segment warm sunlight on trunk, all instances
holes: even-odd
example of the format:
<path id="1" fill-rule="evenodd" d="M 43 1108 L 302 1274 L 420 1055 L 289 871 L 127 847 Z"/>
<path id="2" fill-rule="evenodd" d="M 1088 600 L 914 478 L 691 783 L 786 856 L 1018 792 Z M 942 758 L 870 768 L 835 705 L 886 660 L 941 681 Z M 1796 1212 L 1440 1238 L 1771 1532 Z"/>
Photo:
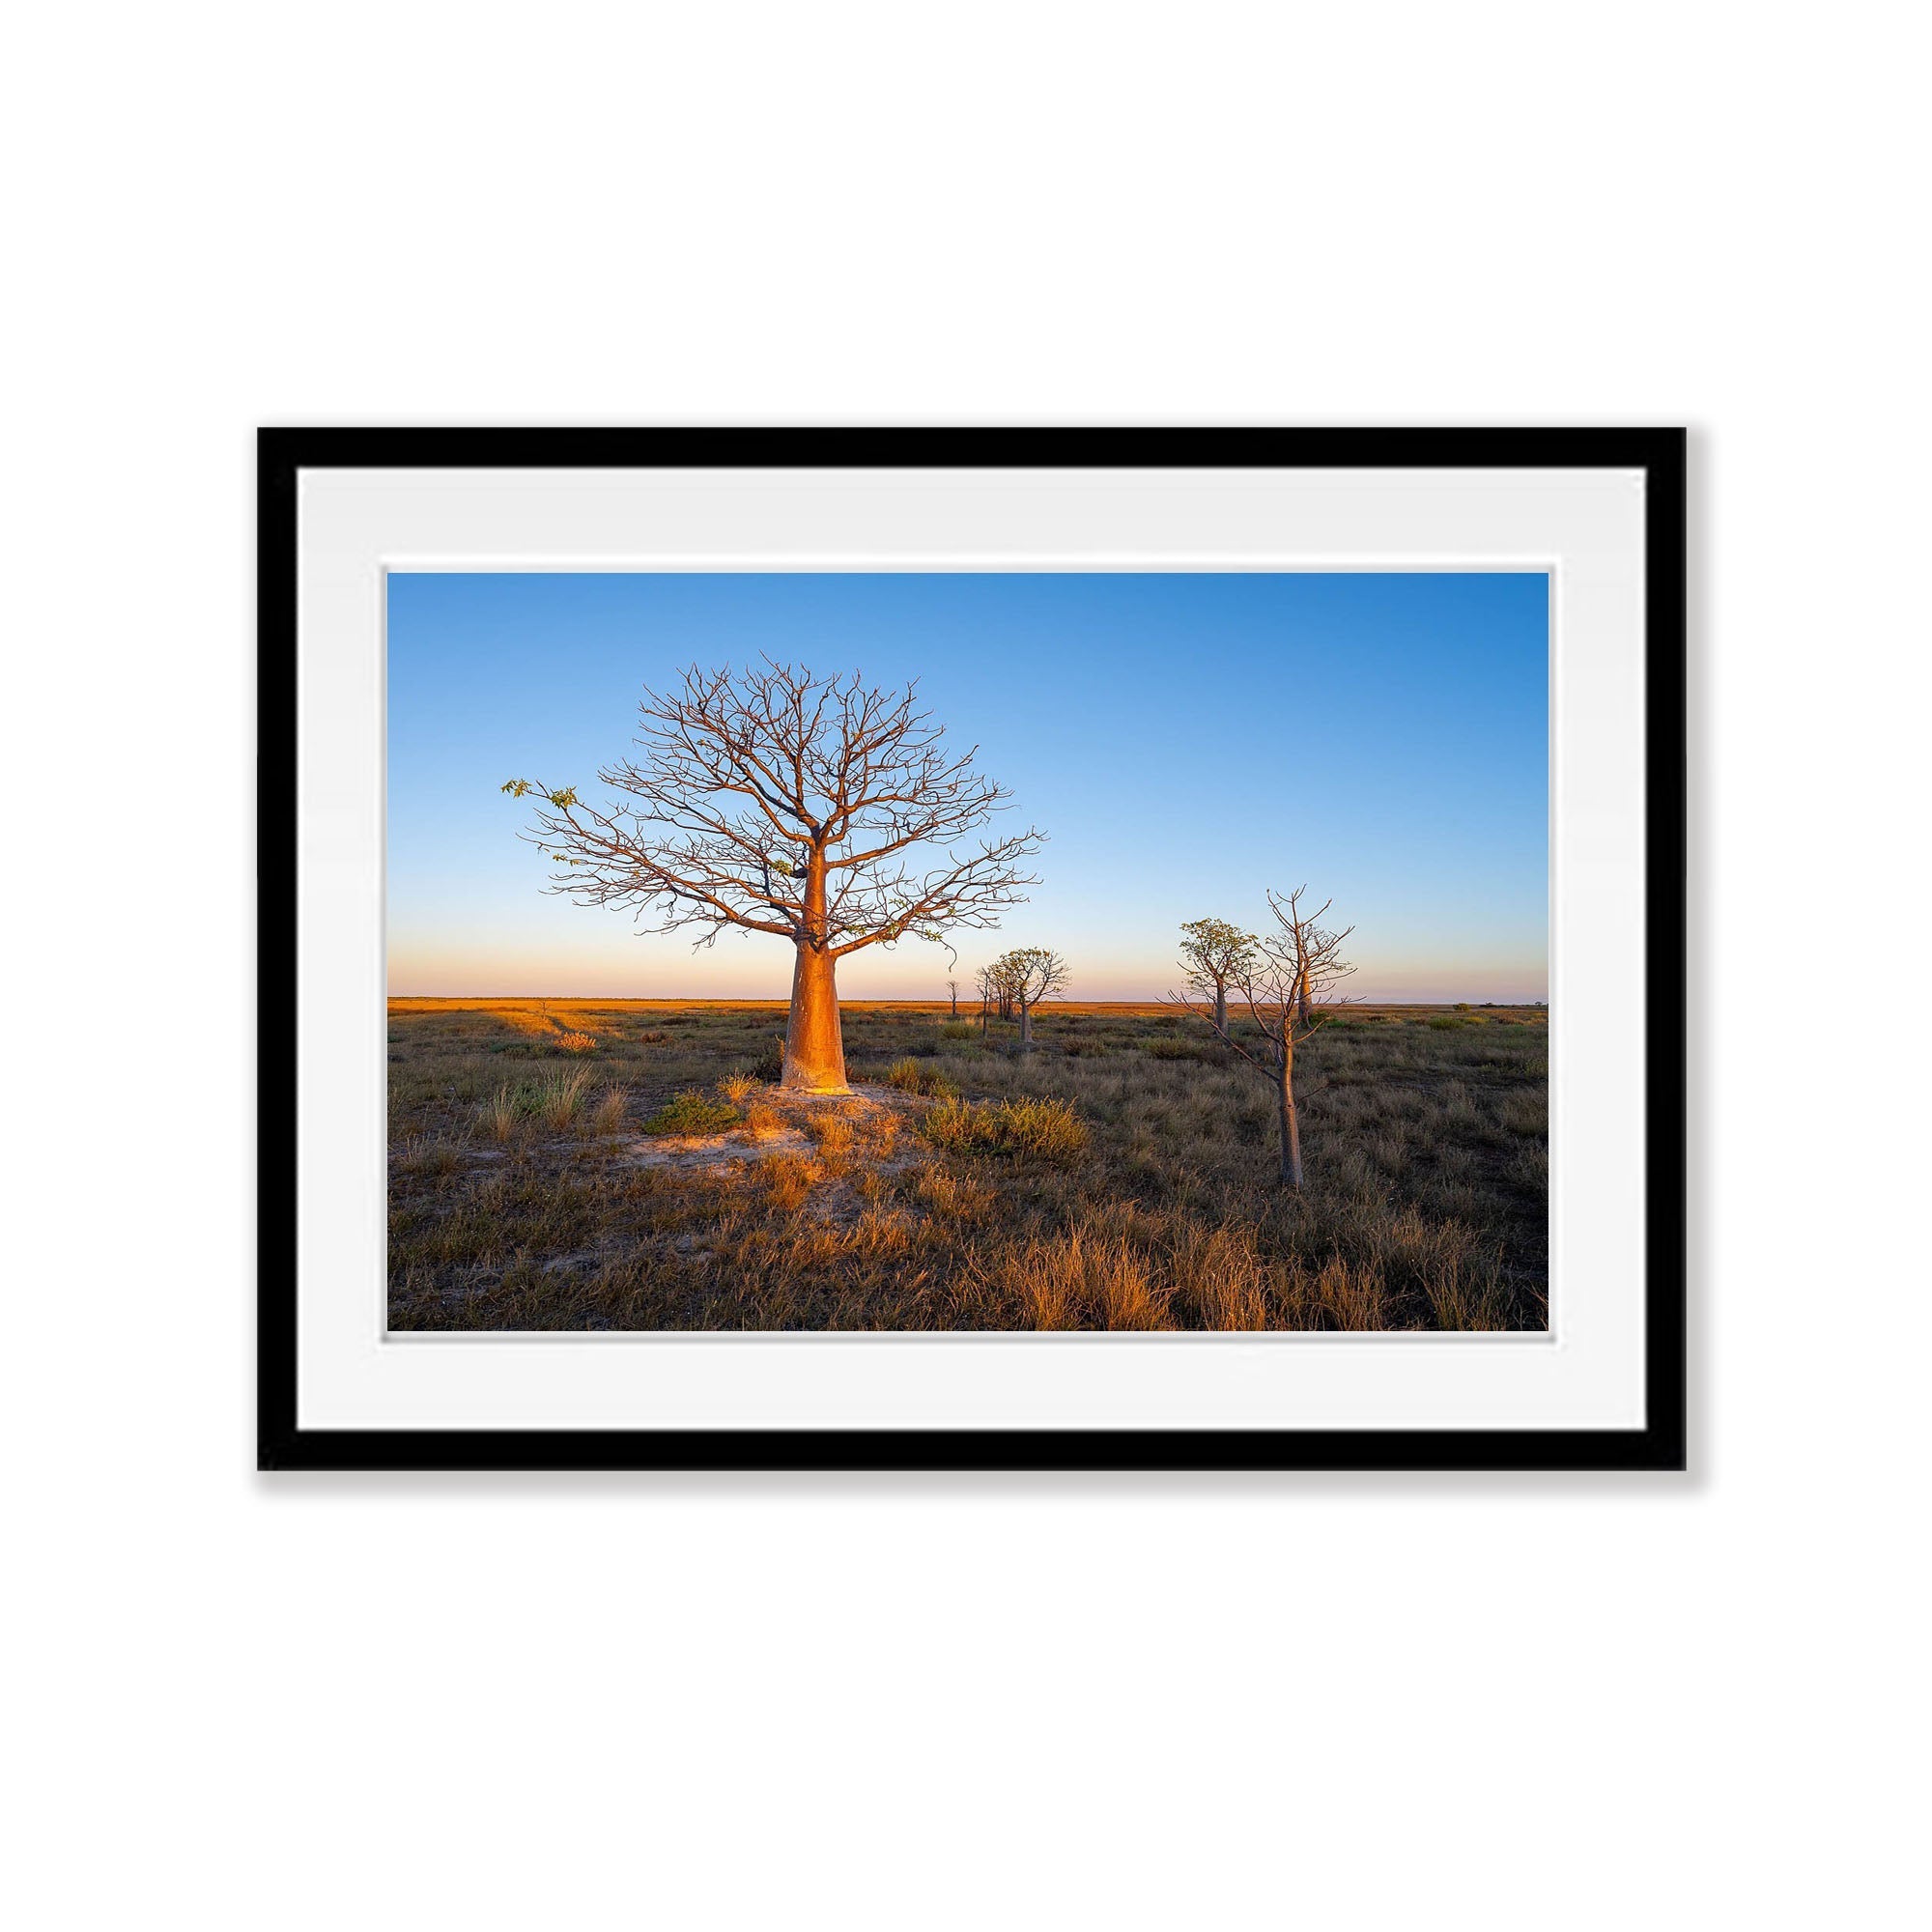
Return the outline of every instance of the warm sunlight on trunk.
<path id="1" fill-rule="evenodd" d="M 836 962 L 829 952 L 801 943 L 797 951 L 783 1062 L 781 1086 L 789 1090 L 835 1094 L 848 1093 L 836 987 Z"/>

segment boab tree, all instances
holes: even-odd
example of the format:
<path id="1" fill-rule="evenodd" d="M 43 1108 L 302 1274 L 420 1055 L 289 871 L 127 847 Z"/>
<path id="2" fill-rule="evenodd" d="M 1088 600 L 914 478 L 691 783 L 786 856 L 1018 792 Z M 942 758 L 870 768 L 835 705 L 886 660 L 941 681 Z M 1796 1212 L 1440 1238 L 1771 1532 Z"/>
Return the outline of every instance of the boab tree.
<path id="1" fill-rule="evenodd" d="M 1332 1015 L 1316 1009 L 1343 1004 L 1333 996 L 1336 985 L 1355 970 L 1339 952 L 1353 927 L 1329 930 L 1319 925 L 1332 900 L 1308 914 L 1301 909 L 1305 886 L 1283 897 L 1267 893 L 1276 929 L 1258 939 L 1230 978 L 1263 1037 L 1259 1043 L 1236 1036 L 1225 1018 L 1210 1018 L 1183 994 L 1170 992 L 1168 1001 L 1208 1025 L 1220 1040 L 1273 1087 L 1277 1101 L 1281 1179 L 1298 1189 L 1304 1182 L 1293 1072 L 1294 1049 Z"/>
<path id="2" fill-rule="evenodd" d="M 1220 919 L 1208 918 L 1184 923 L 1181 927 L 1180 962 L 1188 989 L 1203 998 L 1212 998 L 1212 1024 L 1224 1030 L 1227 1024 L 1227 990 L 1231 981 L 1252 963 L 1257 941 L 1254 936 Z"/>
<path id="3" fill-rule="evenodd" d="M 1032 1050 L 1031 1015 L 1035 1006 L 1062 991 L 1067 982 L 1069 970 L 1064 957 L 1042 947 L 1012 950 L 996 961 L 993 969 L 1018 1009 L 1020 1029 L 1018 1045 L 1022 1052 Z"/>
<path id="4" fill-rule="evenodd" d="M 980 1020 L 982 1033 L 986 1032 L 989 1019 L 996 1019 L 1004 1023 L 1012 1017 L 1014 991 L 1010 955 L 1003 955 L 977 970 L 976 980 L 980 998 Z"/>
<path id="5" fill-rule="evenodd" d="M 989 1021 L 999 1001 L 1000 994 L 995 964 L 989 964 L 977 969 L 976 982 L 980 997 L 980 1022 L 982 1035 L 986 1033 Z"/>
<path id="6" fill-rule="evenodd" d="M 858 674 L 824 677 L 768 661 L 743 671 L 688 669 L 666 694 L 644 692 L 637 745 L 641 754 L 598 772 L 616 799 L 600 809 L 570 788 L 513 779 L 502 790 L 542 800 L 528 838 L 557 864 L 552 889 L 581 905 L 627 908 L 660 933 L 696 927 L 701 947 L 732 925 L 790 941 L 796 953 L 781 1081 L 790 1090 L 847 1092 L 836 985 L 838 960 L 865 948 L 914 936 L 945 945 L 948 931 L 987 928 L 1037 880 L 1018 867 L 1043 840 L 1037 830 L 963 844 L 1009 802 L 1010 793 L 973 768 L 977 746 L 955 756 L 917 696 L 917 688 L 868 689 Z"/>

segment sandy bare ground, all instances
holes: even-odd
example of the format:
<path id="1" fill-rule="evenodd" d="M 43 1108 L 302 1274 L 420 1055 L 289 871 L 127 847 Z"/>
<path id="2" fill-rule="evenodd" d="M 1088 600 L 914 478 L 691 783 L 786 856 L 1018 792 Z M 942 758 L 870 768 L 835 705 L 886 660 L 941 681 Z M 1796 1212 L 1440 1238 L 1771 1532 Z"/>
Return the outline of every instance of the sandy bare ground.
<path id="1" fill-rule="evenodd" d="M 884 1085 L 855 1085 L 849 1094 L 809 1094 L 770 1087 L 759 1090 L 755 1103 L 777 1115 L 782 1124 L 774 1129 L 742 1125 L 712 1135 L 643 1137 L 627 1142 L 621 1157 L 638 1166 L 724 1174 L 739 1164 L 785 1155 L 809 1157 L 816 1151 L 828 1115 L 844 1122 L 851 1132 L 850 1155 L 882 1172 L 896 1172 L 913 1163 L 917 1152 L 902 1143 L 897 1124 L 930 1103 Z"/>
<path id="2" fill-rule="evenodd" d="M 767 1162 L 788 1160 L 810 1183 L 800 1207 L 813 1222 L 847 1227 L 866 1213 L 880 1178 L 902 1174 L 930 1156 L 912 1129 L 912 1119 L 931 1102 L 884 1085 L 856 1084 L 848 1094 L 810 1094 L 765 1086 L 748 1102 L 748 1122 L 712 1135 L 652 1136 L 626 1140 L 616 1153 L 622 1164 L 697 1179 L 740 1179 Z M 702 1262 L 706 1244 L 686 1237 L 682 1245 Z"/>

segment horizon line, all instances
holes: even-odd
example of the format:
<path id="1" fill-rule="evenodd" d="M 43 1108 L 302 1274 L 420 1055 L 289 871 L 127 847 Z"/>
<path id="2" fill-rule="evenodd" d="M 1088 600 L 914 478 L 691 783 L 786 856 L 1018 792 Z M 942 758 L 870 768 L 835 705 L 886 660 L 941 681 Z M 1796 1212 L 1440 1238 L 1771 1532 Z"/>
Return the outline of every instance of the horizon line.
<path id="1" fill-rule="evenodd" d="M 770 995 L 730 995 L 689 997 L 668 995 L 544 992 L 428 993 L 387 991 L 385 1000 L 487 1001 L 557 1001 L 672 1006 L 733 1006 L 755 1005 L 789 1008 L 789 997 Z M 1340 1002 L 1317 1002 L 1330 1007 L 1430 1006 L 1548 1007 L 1548 999 L 1499 999 L 1474 1000 L 1378 998 L 1363 996 Z M 1174 1004 L 1163 994 L 1110 999 L 1085 998 L 1071 994 L 1041 1001 L 1036 1011 L 1055 1007 Z M 836 1003 L 842 1008 L 867 1006 L 950 1007 L 948 998 L 847 998 L 839 995 Z M 959 1005 L 978 1007 L 978 994 L 961 997 Z M 1186 1004 L 1208 1005 L 1204 999 Z"/>

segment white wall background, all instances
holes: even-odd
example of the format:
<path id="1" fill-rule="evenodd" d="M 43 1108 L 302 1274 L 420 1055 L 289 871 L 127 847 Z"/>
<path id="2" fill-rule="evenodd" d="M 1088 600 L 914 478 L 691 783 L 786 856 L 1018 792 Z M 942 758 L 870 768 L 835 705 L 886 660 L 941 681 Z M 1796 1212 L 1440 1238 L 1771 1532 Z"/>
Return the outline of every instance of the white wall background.
<path id="1" fill-rule="evenodd" d="M 1925 446 L 1921 20 L 1904 7 L 1538 6 L 440 7 L 39 9 L 12 20 L 1 87 L 8 900 L 6 1502 L 7 1764 L 0 1902 L 21 1926 L 1329 1926 L 1896 1925 L 1922 1910 L 1923 1552 Z M 1694 426 L 1696 1472 L 1687 1480 L 263 1481 L 249 1471 L 251 432 L 256 422 L 1621 422 Z"/>

